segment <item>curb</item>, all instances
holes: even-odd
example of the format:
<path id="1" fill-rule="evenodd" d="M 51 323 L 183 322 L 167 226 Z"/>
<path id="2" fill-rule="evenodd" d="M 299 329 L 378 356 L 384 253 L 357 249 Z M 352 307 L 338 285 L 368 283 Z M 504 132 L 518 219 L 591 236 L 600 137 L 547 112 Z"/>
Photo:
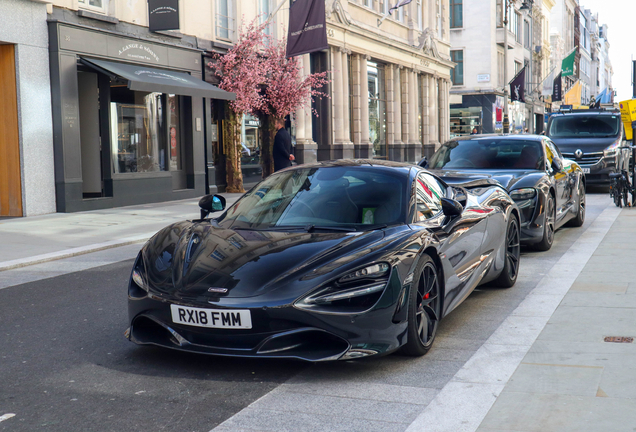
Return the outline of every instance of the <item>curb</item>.
<path id="1" fill-rule="evenodd" d="M 69 249 L 61 251 L 38 255 L 31 257 L 8 261 L 0 262 L 0 272 L 8 270 L 15 269 L 46 262 L 68 258 L 100 251 L 143 242 L 147 241 L 155 232 L 122 239 Z"/>

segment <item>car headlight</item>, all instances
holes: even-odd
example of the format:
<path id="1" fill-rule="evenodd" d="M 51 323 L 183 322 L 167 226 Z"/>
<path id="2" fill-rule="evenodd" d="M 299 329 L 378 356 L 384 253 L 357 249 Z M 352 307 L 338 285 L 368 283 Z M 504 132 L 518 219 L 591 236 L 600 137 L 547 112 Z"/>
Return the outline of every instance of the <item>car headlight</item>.
<path id="1" fill-rule="evenodd" d="M 362 313 L 372 308 L 379 299 L 387 286 L 389 279 L 391 266 L 387 263 L 376 263 L 359 269 L 345 275 L 295 302 L 294 307 L 320 312 L 349 314 L 354 313 Z"/>
<path id="2" fill-rule="evenodd" d="M 132 280 L 138 287 L 144 289 L 142 290 L 148 291 L 148 287 L 146 283 L 144 278 L 139 270 L 135 269 L 134 269 L 132 273 Z"/>
<path id="3" fill-rule="evenodd" d="M 521 201 L 528 200 L 535 197 L 536 195 L 536 189 L 532 188 L 520 188 L 522 189 L 513 190 L 510 194 L 511 198 L 515 201 Z"/>
<path id="4" fill-rule="evenodd" d="M 373 278 L 387 274 L 390 266 L 386 263 L 378 263 L 355 271 L 344 276 L 340 278 L 338 282 L 343 283 L 349 282 L 357 279 L 366 278 Z"/>
<path id="5" fill-rule="evenodd" d="M 618 147 L 619 147 L 621 143 L 620 139 L 619 139 L 606 148 L 603 152 L 605 157 L 612 157 L 616 155 Z"/>

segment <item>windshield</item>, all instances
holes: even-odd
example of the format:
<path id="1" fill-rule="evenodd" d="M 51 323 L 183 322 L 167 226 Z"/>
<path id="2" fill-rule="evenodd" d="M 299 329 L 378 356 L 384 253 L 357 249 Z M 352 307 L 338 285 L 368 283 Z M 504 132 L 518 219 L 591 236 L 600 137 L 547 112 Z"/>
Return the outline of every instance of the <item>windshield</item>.
<path id="1" fill-rule="evenodd" d="M 564 138 L 568 137 L 572 138 L 601 137 L 609 137 L 618 136 L 621 130 L 621 125 L 620 116 L 614 115 L 578 115 L 555 115 L 552 120 L 548 132 L 548 136 L 555 138 Z"/>
<path id="2" fill-rule="evenodd" d="M 298 227 L 305 228 L 344 227 L 354 229 L 363 229 L 406 222 L 407 176 L 404 172 L 394 172 L 363 167 L 323 167 L 291 170 L 272 175 L 252 189 L 216 221 L 223 227 L 237 229 L 274 229 L 278 227 Z"/>
<path id="3" fill-rule="evenodd" d="M 498 137 L 487 137 L 477 139 L 450 141 L 443 145 L 432 157 L 429 167 L 436 169 L 543 169 L 543 152 L 541 142 L 533 140 L 509 139 Z"/>

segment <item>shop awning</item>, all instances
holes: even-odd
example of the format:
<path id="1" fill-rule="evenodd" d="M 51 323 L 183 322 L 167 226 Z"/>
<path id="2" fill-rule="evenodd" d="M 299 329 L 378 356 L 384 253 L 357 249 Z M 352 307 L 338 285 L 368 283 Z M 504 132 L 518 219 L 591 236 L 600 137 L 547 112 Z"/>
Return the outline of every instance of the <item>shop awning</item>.
<path id="1" fill-rule="evenodd" d="M 224 91 L 202 80 L 196 78 L 186 73 L 154 68 L 139 64 L 130 64 L 93 59 L 81 58 L 82 63 L 102 73 L 119 77 L 128 81 L 128 88 L 133 91 L 154 92 L 192 96 L 204 97 L 223 100 L 235 100 L 236 97 L 234 93 Z"/>

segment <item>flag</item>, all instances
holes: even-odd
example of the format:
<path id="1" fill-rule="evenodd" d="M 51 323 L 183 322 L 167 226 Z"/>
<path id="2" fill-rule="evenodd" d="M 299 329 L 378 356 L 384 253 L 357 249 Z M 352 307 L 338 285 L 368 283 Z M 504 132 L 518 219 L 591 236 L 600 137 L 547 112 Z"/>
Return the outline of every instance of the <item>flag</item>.
<path id="1" fill-rule="evenodd" d="M 321 0 L 296 0 L 290 7 L 288 36 L 286 57 L 291 57 L 322 50 L 328 48 L 326 29 L 325 1 Z"/>
<path id="2" fill-rule="evenodd" d="M 579 80 L 566 92 L 563 99 L 563 103 L 567 105 L 573 105 L 576 109 L 576 106 L 581 106 L 581 94 L 582 86 L 580 80 Z"/>
<path id="3" fill-rule="evenodd" d="M 567 56 L 562 60 L 562 67 L 561 65 L 562 73 L 562 77 L 570 76 L 574 75 L 574 64 L 576 52 L 578 47 L 575 47 L 573 51 Z"/>
<path id="4" fill-rule="evenodd" d="M 552 95 L 553 93 L 554 72 L 554 68 L 544 80 L 542 86 L 541 95 L 546 96 Z"/>
<path id="5" fill-rule="evenodd" d="M 391 14 L 393 10 L 397 10 L 400 7 L 408 4 L 413 0 L 398 0 L 394 6 L 389 9 L 389 14 Z M 389 0 L 385 0 L 387 1 Z"/>
<path id="6" fill-rule="evenodd" d="M 560 72 L 554 79 L 553 83 L 552 98 L 552 102 L 558 101 L 562 101 L 562 75 Z"/>
<path id="7" fill-rule="evenodd" d="M 510 89 L 511 101 L 517 101 L 525 103 L 525 72 L 526 66 L 524 66 L 510 83 Z"/>
<path id="8" fill-rule="evenodd" d="M 179 7 L 178 0 L 148 0 L 149 30 L 152 32 L 168 30 L 175 30 L 179 29 Z"/>

